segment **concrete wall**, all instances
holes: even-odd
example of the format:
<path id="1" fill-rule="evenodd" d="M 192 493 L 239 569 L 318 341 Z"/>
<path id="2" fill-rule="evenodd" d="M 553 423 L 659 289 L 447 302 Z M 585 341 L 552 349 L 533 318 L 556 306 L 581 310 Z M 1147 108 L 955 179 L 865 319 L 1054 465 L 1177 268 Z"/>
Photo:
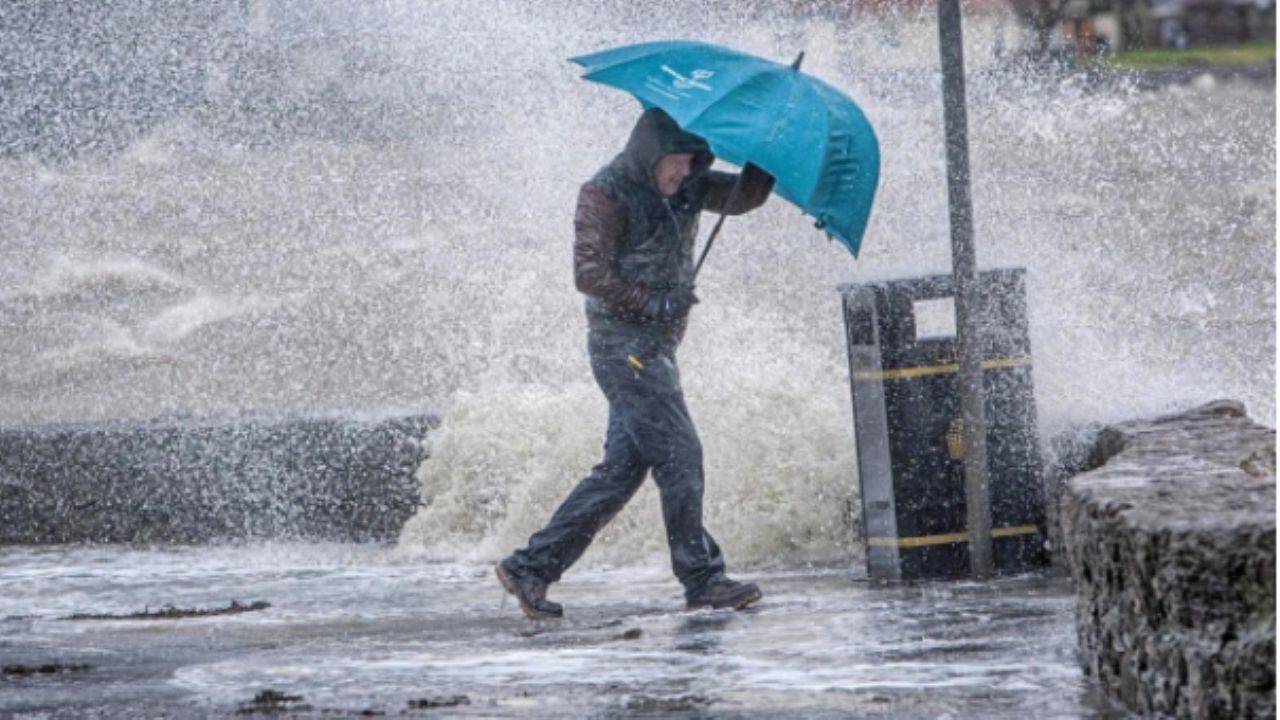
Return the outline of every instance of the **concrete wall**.
<path id="1" fill-rule="evenodd" d="M 338 418 L 258 418 L 227 420 L 165 420 L 131 423 L 83 424 L 0 429 L 0 545 L 76 542 L 191 542 L 248 538 L 294 538 L 349 541 L 392 541 L 419 504 L 419 484 L 414 474 L 423 457 L 421 440 L 435 418 L 418 415 L 367 421 Z"/>
<path id="2" fill-rule="evenodd" d="M 1078 591 L 1077 624 L 1083 669 L 1110 695 L 1135 712 L 1189 718 L 1267 718 L 1275 715 L 1275 431 L 1252 423 L 1238 403 L 1218 402 L 1175 416 L 1108 427 L 1101 432 L 1094 450 L 1102 465 L 1066 481 L 1060 509 L 1065 554 Z"/>

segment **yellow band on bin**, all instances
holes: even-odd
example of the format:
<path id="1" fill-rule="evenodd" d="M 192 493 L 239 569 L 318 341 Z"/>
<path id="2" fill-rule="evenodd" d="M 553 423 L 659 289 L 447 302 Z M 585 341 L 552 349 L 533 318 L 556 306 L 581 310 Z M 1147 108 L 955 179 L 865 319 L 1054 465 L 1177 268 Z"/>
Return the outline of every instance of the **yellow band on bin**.
<path id="1" fill-rule="evenodd" d="M 969 534 L 965 532 L 902 538 L 880 537 L 868 537 L 868 544 L 873 547 L 893 547 L 906 548 L 965 542 L 969 541 Z M 991 534 L 993 538 L 1039 533 L 1038 525 L 1021 525 L 1002 528 L 993 528 Z"/>
<path id="2" fill-rule="evenodd" d="M 853 373 L 853 379 L 858 380 L 892 380 L 958 372 L 958 363 L 940 365 L 922 366 L 881 371 L 858 371 Z M 1005 358 L 983 361 L 981 365 L 982 369 L 992 369 L 1023 366 L 1031 365 L 1031 358 L 1027 356 Z"/>

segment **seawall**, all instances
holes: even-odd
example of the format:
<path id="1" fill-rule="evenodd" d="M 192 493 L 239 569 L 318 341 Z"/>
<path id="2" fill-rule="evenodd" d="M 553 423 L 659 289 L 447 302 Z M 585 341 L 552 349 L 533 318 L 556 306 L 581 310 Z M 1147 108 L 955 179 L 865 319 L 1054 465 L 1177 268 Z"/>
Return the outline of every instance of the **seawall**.
<path id="1" fill-rule="evenodd" d="M 425 414 L 372 420 L 332 418 L 164 419 L 153 421 L 0 428 L 0 544 L 37 544 L 79 542 L 197 542 L 258 538 L 279 538 L 346 541 L 392 541 L 419 504 L 419 484 L 414 474 L 423 457 L 422 437 L 437 420 Z"/>

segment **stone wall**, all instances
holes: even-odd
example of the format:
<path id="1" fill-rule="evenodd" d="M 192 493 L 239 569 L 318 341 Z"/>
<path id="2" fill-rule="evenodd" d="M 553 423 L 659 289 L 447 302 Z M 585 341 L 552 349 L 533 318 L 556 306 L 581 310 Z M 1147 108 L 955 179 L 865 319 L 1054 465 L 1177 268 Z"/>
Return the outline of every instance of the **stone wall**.
<path id="1" fill-rule="evenodd" d="M 351 541 L 392 541 L 419 504 L 419 483 L 414 474 L 423 459 L 422 439 L 435 418 L 418 415 L 366 421 L 341 418 L 264 418 L 209 420 L 162 420 L 128 423 L 82 424 L 0 429 L 0 545 L 78 542 L 198 542 L 227 539 L 274 538 Z"/>
<path id="2" fill-rule="evenodd" d="M 1086 673 L 1133 712 L 1189 718 L 1266 718 L 1275 716 L 1275 431 L 1250 422 L 1239 403 L 1216 402 L 1179 415 L 1106 427 L 1094 447 L 1101 466 L 1067 480 L 1060 508 L 1065 553 L 1078 592 L 1077 623 L 1080 649 Z"/>

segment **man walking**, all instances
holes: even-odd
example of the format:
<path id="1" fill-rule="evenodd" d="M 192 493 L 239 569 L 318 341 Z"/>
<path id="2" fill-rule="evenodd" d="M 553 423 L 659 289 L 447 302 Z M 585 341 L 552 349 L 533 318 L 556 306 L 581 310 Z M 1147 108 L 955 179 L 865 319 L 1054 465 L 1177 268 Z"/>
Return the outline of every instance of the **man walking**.
<path id="1" fill-rule="evenodd" d="M 574 267 L 576 287 L 587 296 L 588 349 L 594 376 L 610 405 L 604 457 L 560 505 L 545 528 L 531 536 L 529 544 L 497 564 L 496 575 L 530 619 L 561 617 L 563 607 L 545 598 L 547 587 L 580 557 L 596 534 L 632 497 L 650 470 L 658 486 L 674 573 L 684 587 L 687 607 L 742 608 L 763 597 L 757 586 L 727 579 L 720 549 L 702 524 L 703 467 L 700 441 L 684 401 L 675 354 L 686 328 L 688 312 L 695 302 L 693 253 L 701 210 L 738 215 L 763 205 L 773 187 L 773 177 L 749 163 L 739 175 L 708 170 L 714 159 L 705 140 L 682 130 L 664 111 L 653 107 L 642 113 L 623 152 L 581 187 L 575 219 Z"/>

